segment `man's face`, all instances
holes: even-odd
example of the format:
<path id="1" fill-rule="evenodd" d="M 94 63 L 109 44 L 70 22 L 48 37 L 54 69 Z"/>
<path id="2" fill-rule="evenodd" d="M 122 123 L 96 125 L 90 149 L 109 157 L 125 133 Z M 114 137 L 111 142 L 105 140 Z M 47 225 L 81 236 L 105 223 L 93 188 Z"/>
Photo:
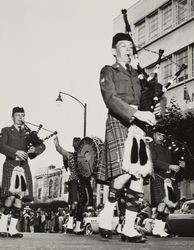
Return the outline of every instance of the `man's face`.
<path id="1" fill-rule="evenodd" d="M 164 138 L 164 134 L 159 132 L 154 133 L 154 136 L 153 136 L 156 143 L 160 143 L 163 142 Z"/>
<path id="2" fill-rule="evenodd" d="M 25 114 L 23 113 L 15 113 L 12 118 L 15 125 L 22 125 L 24 122 L 25 118 Z"/>
<path id="3" fill-rule="evenodd" d="M 116 46 L 113 50 L 113 54 L 116 58 L 118 62 L 128 63 L 130 60 L 130 58 L 133 54 L 133 45 L 131 41 L 123 40 L 124 41 L 119 41 L 116 45 Z"/>

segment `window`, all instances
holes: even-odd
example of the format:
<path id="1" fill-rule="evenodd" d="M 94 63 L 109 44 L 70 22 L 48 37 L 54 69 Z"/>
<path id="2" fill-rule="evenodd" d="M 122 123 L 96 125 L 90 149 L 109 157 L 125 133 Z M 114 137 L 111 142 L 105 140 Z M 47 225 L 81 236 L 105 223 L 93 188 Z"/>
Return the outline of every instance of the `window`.
<path id="1" fill-rule="evenodd" d="M 164 30 L 164 31 L 172 27 L 172 5 L 171 3 L 169 4 L 164 6 L 162 10 L 162 30 Z"/>
<path id="2" fill-rule="evenodd" d="M 170 60 L 166 60 L 161 63 L 161 76 L 162 80 L 161 82 L 162 84 L 166 84 L 168 81 L 172 76 L 172 65 L 171 58 L 168 59 Z"/>
<path id="3" fill-rule="evenodd" d="M 97 191 L 97 185 L 94 179 L 91 180 L 91 185 L 94 193 L 95 192 Z"/>
<path id="4" fill-rule="evenodd" d="M 149 39 L 152 39 L 158 36 L 158 12 L 157 12 L 148 18 L 149 32 Z"/>
<path id="5" fill-rule="evenodd" d="M 194 0 L 191 0 L 191 16 L 193 16 L 194 14 Z"/>
<path id="6" fill-rule="evenodd" d="M 194 77 L 194 44 L 192 47 L 192 77 Z"/>
<path id="7" fill-rule="evenodd" d="M 68 192 L 68 183 L 66 182 L 63 183 L 64 190 L 64 194 L 67 194 Z"/>
<path id="8" fill-rule="evenodd" d="M 62 178 L 60 178 L 60 184 L 59 191 L 60 189 L 59 193 L 60 198 L 61 197 L 62 191 Z"/>
<path id="9" fill-rule="evenodd" d="M 100 204 L 103 204 L 104 202 L 103 197 L 103 193 L 101 193 L 100 196 Z"/>
<path id="10" fill-rule="evenodd" d="M 143 22 L 137 25 L 136 24 L 137 32 L 137 37 L 138 45 L 139 47 L 143 46 L 146 42 L 146 30 L 145 21 L 143 21 Z"/>
<path id="11" fill-rule="evenodd" d="M 177 65 L 182 66 L 180 65 L 184 64 L 188 65 L 188 49 L 186 49 L 182 50 L 183 51 L 177 53 L 176 56 L 176 61 Z M 184 71 L 184 72 L 181 73 L 177 80 L 177 82 L 180 82 L 188 78 L 188 70 L 187 67 Z M 177 67 L 177 72 L 179 68 L 180 67 Z"/>
<path id="12" fill-rule="evenodd" d="M 39 188 L 38 191 L 38 199 L 41 199 L 42 188 Z"/>
<path id="13" fill-rule="evenodd" d="M 50 180 L 49 183 L 49 193 L 48 197 L 51 198 L 52 198 L 52 194 L 53 184 L 53 180 Z"/>
<path id="14" fill-rule="evenodd" d="M 54 184 L 54 195 L 53 195 L 55 198 L 58 197 L 59 181 L 58 177 L 57 179 L 56 177 Z"/>
<path id="15" fill-rule="evenodd" d="M 177 0 L 176 3 L 176 23 L 179 24 L 185 21 L 188 17 L 188 1 L 186 0 Z"/>

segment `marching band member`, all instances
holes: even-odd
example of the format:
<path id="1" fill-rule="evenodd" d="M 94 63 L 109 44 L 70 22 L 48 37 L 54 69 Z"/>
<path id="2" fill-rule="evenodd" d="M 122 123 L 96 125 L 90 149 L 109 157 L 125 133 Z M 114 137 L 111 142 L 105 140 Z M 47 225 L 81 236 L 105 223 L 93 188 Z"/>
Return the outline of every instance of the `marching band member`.
<path id="1" fill-rule="evenodd" d="M 105 151 L 98 172 L 97 177 L 98 181 L 110 181 L 109 194 L 104 209 L 100 212 L 99 224 L 101 235 L 105 238 L 111 238 L 112 221 L 114 208 L 126 183 L 130 181 L 125 198 L 126 211 L 125 209 L 125 223 L 122 230 L 123 239 L 132 242 L 142 243 L 146 240 L 141 234 L 136 231 L 134 227 L 136 216 L 138 212 L 138 201 L 143 195 L 143 178 L 152 173 L 152 165 L 148 147 L 144 141 L 144 130 L 133 124 L 134 120 L 140 121 L 148 124 L 152 126 L 156 123 L 155 115 L 161 113 L 161 107 L 159 103 L 153 113 L 149 111 L 139 111 L 138 108 L 142 89 L 137 72 L 131 65 L 137 64 L 133 57 L 133 43 L 130 35 L 125 33 L 118 33 L 113 37 L 112 46 L 113 55 L 117 62 L 111 66 L 106 66 L 102 68 L 100 75 L 100 82 L 101 92 L 108 111 L 108 117 L 106 122 L 105 143 Z"/>
<path id="2" fill-rule="evenodd" d="M 178 185 L 176 181 L 172 181 L 171 179 L 174 175 L 176 173 L 180 170 L 180 168 L 185 166 L 185 162 L 180 160 L 179 165 L 172 164 L 172 155 L 170 149 L 164 146 L 163 142 L 164 138 L 164 132 L 163 128 L 158 128 L 155 132 L 153 136 L 154 140 L 150 145 L 152 159 L 153 163 L 155 177 L 151 179 L 151 192 L 152 206 L 156 206 L 156 218 L 154 222 L 153 235 L 162 237 L 166 237 L 169 235 L 165 231 L 166 218 L 170 211 L 174 210 L 177 204 Z"/>
<path id="3" fill-rule="evenodd" d="M 54 142 L 57 152 L 59 152 L 63 157 L 63 159 L 65 166 L 67 162 L 67 169 L 68 167 L 70 171 L 69 182 L 68 180 L 69 186 L 69 203 L 71 207 L 71 215 L 68 219 L 73 223 L 74 217 L 76 220 L 74 231 L 74 233 L 82 233 L 83 229 L 81 225 L 83 218 L 83 212 L 84 214 L 86 204 L 88 203 L 89 207 L 93 205 L 93 201 L 90 197 L 92 196 L 88 194 L 89 200 L 88 202 L 86 190 L 90 190 L 87 187 L 91 185 L 84 178 L 80 176 L 78 169 L 77 162 L 77 151 L 79 143 L 82 140 L 76 136 L 73 140 L 73 142 L 74 152 L 69 152 L 63 149 L 59 143 L 59 140 L 57 136 L 54 138 Z"/>
<path id="4" fill-rule="evenodd" d="M 36 156 L 42 153 L 45 149 L 44 143 L 39 146 L 35 147 L 31 146 L 29 150 L 27 150 L 27 145 L 25 137 L 24 124 L 25 116 L 24 109 L 19 107 L 14 107 L 12 112 L 13 126 L 3 128 L 0 135 L 0 153 L 6 156 L 5 162 L 3 166 L 2 185 L 1 194 L 1 198 L 4 202 L 3 203 L 2 213 L 0 221 L 0 237 L 11 237 L 20 238 L 24 236 L 17 231 L 16 227 L 20 215 L 20 211 L 22 207 L 22 201 L 33 201 L 33 193 L 32 178 L 30 168 L 28 164 L 28 153 L 35 153 Z M 8 217 L 11 212 L 11 218 L 9 226 L 9 230 L 7 230 L 8 226 Z"/>

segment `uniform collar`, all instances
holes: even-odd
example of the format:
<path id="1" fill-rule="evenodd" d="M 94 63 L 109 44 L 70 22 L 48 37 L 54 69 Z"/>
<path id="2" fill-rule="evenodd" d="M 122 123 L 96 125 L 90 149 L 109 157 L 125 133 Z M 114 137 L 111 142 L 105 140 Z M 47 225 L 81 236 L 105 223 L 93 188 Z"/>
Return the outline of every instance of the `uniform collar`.
<path id="1" fill-rule="evenodd" d="M 131 70 L 133 70 L 131 66 L 129 64 L 130 72 L 121 65 L 120 63 L 116 62 L 116 63 L 112 65 L 112 69 L 113 68 L 126 74 L 129 76 L 131 76 L 131 73 L 129 73 L 133 71 Z"/>
<path id="2" fill-rule="evenodd" d="M 18 125 L 14 125 L 14 123 L 11 127 L 11 130 L 16 132 L 20 134 L 19 131 L 19 126 Z M 22 128 L 22 132 L 23 134 L 23 130 Z"/>

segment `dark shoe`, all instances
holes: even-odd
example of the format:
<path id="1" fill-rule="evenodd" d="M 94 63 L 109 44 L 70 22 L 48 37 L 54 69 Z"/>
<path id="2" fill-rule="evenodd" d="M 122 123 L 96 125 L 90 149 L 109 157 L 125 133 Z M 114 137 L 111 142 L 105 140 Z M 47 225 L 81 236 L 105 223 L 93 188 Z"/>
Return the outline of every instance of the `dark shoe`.
<path id="1" fill-rule="evenodd" d="M 13 238 L 22 238 L 23 236 L 23 234 L 21 233 L 18 233 L 14 234 L 8 234 L 8 237 Z"/>
<path id="2" fill-rule="evenodd" d="M 101 228 L 99 228 L 99 232 L 102 238 L 107 239 L 112 239 L 112 231 L 110 230 L 105 229 Z"/>
<path id="3" fill-rule="evenodd" d="M 121 234 L 121 241 L 126 242 L 127 240 L 127 236 L 126 236 L 123 234 Z"/>
<path id="4" fill-rule="evenodd" d="M 127 237 L 127 241 L 133 243 L 143 243 L 147 240 L 145 236 L 140 235 L 140 236 L 131 237 Z"/>
<path id="5" fill-rule="evenodd" d="M 8 233 L 6 232 L 0 232 L 0 237 L 4 238 L 8 237 Z"/>

